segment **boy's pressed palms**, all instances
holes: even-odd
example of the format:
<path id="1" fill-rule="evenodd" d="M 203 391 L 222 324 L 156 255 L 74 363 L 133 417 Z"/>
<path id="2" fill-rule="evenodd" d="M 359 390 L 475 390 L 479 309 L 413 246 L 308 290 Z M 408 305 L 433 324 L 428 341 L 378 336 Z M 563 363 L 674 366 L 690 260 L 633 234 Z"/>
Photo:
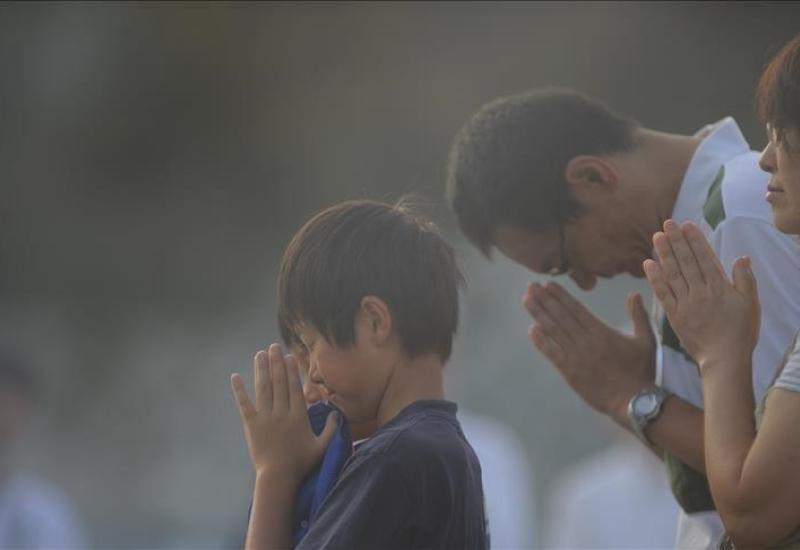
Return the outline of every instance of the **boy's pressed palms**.
<path id="1" fill-rule="evenodd" d="M 231 376 L 232 389 L 240 412 L 245 437 L 256 474 L 284 477 L 298 482 L 318 463 L 335 432 L 337 420 L 333 414 L 329 415 L 322 433 L 317 437 L 310 426 L 296 359 L 291 355 L 284 357 L 280 346 L 274 343 L 267 351 L 260 350 L 254 358 L 255 405 L 250 401 L 242 378 L 237 372 Z"/>

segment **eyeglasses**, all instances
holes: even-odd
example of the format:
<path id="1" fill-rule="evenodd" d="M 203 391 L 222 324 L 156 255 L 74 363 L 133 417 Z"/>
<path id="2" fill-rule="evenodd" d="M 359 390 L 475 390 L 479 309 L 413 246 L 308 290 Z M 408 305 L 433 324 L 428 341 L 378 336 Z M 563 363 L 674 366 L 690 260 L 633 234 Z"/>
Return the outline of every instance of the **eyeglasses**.
<path id="1" fill-rule="evenodd" d="M 559 266 L 551 268 L 548 272 L 548 275 L 555 276 L 566 274 L 570 269 L 570 265 L 566 253 L 566 247 L 563 222 L 559 222 L 558 228 L 559 236 Z"/>

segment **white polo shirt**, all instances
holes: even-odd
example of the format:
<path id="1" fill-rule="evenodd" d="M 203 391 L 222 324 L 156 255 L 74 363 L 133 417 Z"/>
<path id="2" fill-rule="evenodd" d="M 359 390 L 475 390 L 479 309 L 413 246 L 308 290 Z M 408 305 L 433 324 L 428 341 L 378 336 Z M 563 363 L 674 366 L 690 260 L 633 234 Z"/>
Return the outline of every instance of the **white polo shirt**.
<path id="1" fill-rule="evenodd" d="M 800 243 L 792 237 L 779 232 L 774 226 L 772 212 L 764 197 L 769 176 L 758 167 L 759 154 L 751 150 L 734 120 L 728 117 L 706 129 L 708 133 L 697 149 L 686 172 L 672 215 L 676 222 L 692 221 L 700 226 L 728 274 L 734 261 L 740 256 L 749 255 L 757 282 L 761 307 L 761 323 L 759 341 L 753 356 L 753 382 L 755 402 L 758 403 L 772 381 L 775 370 L 800 325 Z M 665 321 L 663 312 L 656 300 L 654 307 L 654 320 L 659 337 L 656 382 L 699 408 L 703 407 L 701 382 L 697 367 L 683 351 Z M 680 510 L 676 548 L 713 548 L 724 530 L 715 510 L 689 514 Z"/>

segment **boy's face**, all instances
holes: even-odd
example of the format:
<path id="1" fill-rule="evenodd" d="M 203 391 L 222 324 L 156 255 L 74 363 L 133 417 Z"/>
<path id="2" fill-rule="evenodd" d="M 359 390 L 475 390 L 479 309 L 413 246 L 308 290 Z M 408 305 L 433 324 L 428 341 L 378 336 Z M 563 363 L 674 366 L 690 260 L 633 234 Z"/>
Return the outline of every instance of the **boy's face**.
<path id="1" fill-rule="evenodd" d="M 309 373 L 310 370 L 308 357 L 305 348 L 302 344 L 296 344 L 292 346 L 291 351 L 297 359 L 300 366 L 303 378 L 303 392 L 306 402 L 309 406 L 319 401 L 326 401 L 330 398 L 325 387 L 311 380 Z M 376 422 L 371 420 L 356 422 L 350 420 L 350 430 L 354 441 L 365 439 L 371 436 L 376 429 Z"/>
<path id="2" fill-rule="evenodd" d="M 339 348 L 333 345 L 318 331 L 304 324 L 296 330 L 305 349 L 301 355 L 308 363 L 308 375 L 304 390 L 306 398 L 322 397 L 336 405 L 352 423 L 367 423 L 375 420 L 383 393 L 389 381 L 391 364 L 386 354 L 372 344 L 369 333 L 368 322 L 360 312 L 356 317 L 355 326 L 355 343 L 349 348 Z"/>

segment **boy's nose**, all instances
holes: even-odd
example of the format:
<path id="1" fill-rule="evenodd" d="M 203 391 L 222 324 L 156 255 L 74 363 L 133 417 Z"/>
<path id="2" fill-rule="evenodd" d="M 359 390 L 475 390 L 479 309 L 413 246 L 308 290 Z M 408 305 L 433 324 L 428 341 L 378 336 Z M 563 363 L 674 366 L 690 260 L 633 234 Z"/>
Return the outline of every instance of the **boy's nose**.
<path id="1" fill-rule="evenodd" d="M 320 375 L 319 371 L 313 364 L 309 365 L 308 374 L 305 379 L 303 387 L 304 397 L 309 404 L 317 401 L 328 399 L 328 396 L 323 384 L 323 380 Z"/>
<path id="2" fill-rule="evenodd" d="M 303 392 L 305 401 L 310 404 L 319 401 L 325 400 L 325 393 L 322 387 L 315 383 L 307 376 L 303 386 Z"/>

